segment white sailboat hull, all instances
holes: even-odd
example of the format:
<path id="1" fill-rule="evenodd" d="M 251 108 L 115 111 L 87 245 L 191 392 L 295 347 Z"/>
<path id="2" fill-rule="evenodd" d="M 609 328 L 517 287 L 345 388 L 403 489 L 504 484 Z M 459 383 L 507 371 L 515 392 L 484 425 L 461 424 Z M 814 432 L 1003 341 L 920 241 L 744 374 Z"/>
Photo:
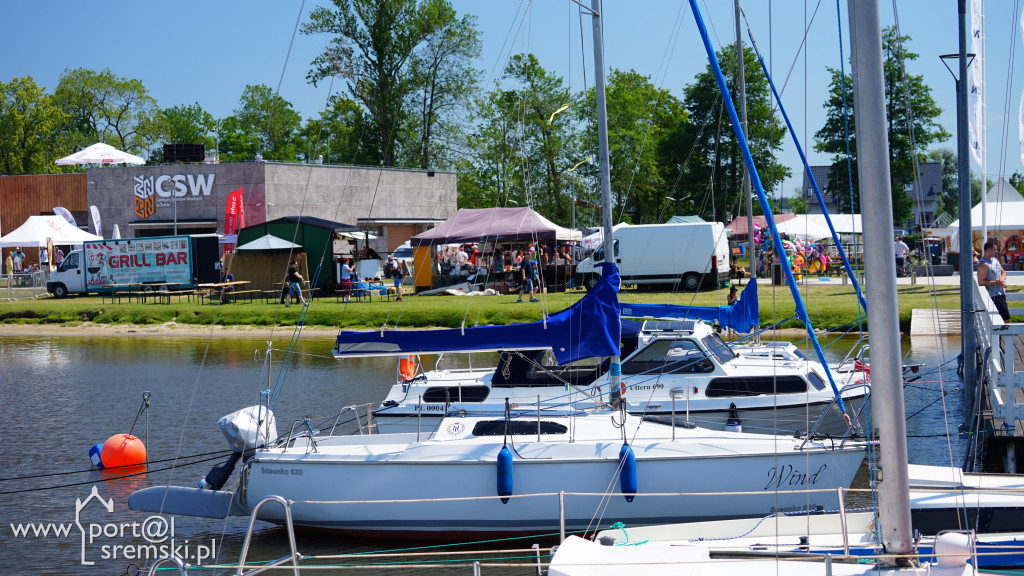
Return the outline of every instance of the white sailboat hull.
<path id="1" fill-rule="evenodd" d="M 296 525 L 367 535 L 422 538 L 451 538 L 463 534 L 550 534 L 559 532 L 559 492 L 564 492 L 564 518 L 566 530 L 598 529 L 618 520 L 634 525 L 761 516 L 774 512 L 837 506 L 836 487 L 849 486 L 864 457 L 863 445 L 834 449 L 822 445 L 798 452 L 794 438 L 681 429 L 674 442 L 668 435 L 669 427 L 644 423 L 640 430 L 657 429 L 660 438 L 645 437 L 641 431 L 631 444 L 636 457 L 638 492 L 631 503 L 621 496 L 618 475 L 621 440 L 576 438 L 573 442 L 516 435 L 512 477 L 515 496 L 504 503 L 497 497 L 498 453 L 503 444 L 501 437 L 415 442 L 415 435 L 386 435 L 322 439 L 312 453 L 301 439 L 291 448 L 259 452 L 245 470 L 243 504 L 250 506 L 265 496 L 276 495 L 295 501 L 291 512 Z M 263 520 L 282 521 L 278 511 L 267 509 Z M 450 429 L 465 419 L 449 419 L 442 426 Z M 689 495 L 658 497 L 655 493 Z"/>

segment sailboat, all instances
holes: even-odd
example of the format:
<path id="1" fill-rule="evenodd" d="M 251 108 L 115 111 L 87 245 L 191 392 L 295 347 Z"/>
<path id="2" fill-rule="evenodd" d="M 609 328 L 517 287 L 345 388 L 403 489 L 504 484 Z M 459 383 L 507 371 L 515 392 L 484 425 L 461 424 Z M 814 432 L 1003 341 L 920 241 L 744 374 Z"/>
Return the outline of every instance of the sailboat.
<path id="1" fill-rule="evenodd" d="M 559 547 L 548 574 L 562 576 L 622 573 L 649 574 L 677 573 L 682 569 L 696 573 L 795 574 L 916 574 L 922 571 L 932 574 L 975 574 L 975 567 L 968 563 L 973 554 L 972 543 L 967 533 L 949 533 L 937 536 L 934 545 L 935 563 L 920 566 L 911 531 L 910 487 L 902 388 L 900 374 L 895 267 L 887 237 L 892 225 L 883 86 L 879 8 L 877 1 L 859 0 L 849 3 L 856 89 L 859 166 L 865 208 L 865 257 L 872 270 L 872 296 L 869 300 L 874 377 L 873 404 L 875 421 L 883 441 L 878 470 L 878 533 L 883 552 L 870 563 L 835 563 L 829 554 L 798 562 L 773 556 L 765 559 L 712 560 L 707 546 L 668 540 L 628 547 L 609 546 L 572 536 Z M 735 128 L 739 124 L 731 102 L 696 1 L 689 1 Z M 760 196 L 763 196 L 747 147 L 741 145 Z M 842 526 L 843 547 L 848 547 L 846 517 L 833 516 Z M 965 36 L 964 18 L 961 12 L 961 47 Z M 741 129 L 737 128 L 738 140 L 745 140 Z M 871 532 L 868 523 L 860 527 L 863 532 Z M 775 539 L 785 535 L 775 530 Z"/>
<path id="2" fill-rule="evenodd" d="M 622 401 L 618 272 L 612 263 L 603 263 L 602 278 L 589 294 L 567 310 L 541 322 L 501 331 L 502 344 L 515 347 L 538 340 L 538 332 L 560 341 L 551 351 L 561 362 L 583 357 L 609 357 L 609 388 L 618 401 L 586 411 L 573 407 L 559 413 L 506 406 L 500 416 L 447 415 L 424 437 L 420 432 L 339 436 L 331 430 L 314 430 L 308 422 L 275 440 L 266 409 L 249 410 L 250 421 L 234 419 L 221 426 L 233 442 L 241 429 L 258 431 L 243 443 L 233 443 L 232 461 L 208 474 L 200 488 L 154 487 L 136 492 L 128 499 L 131 509 L 210 517 L 251 513 L 262 499 L 276 495 L 290 502 L 288 515 L 295 524 L 362 535 L 409 538 L 453 538 L 462 535 L 550 534 L 560 529 L 584 530 L 598 528 L 606 515 L 641 524 L 764 516 L 772 511 L 826 508 L 838 506 L 838 488 L 849 487 L 867 452 L 865 443 L 711 430 L 649 421 L 628 414 Z M 606 244 L 611 245 L 611 204 L 599 1 L 595 3 L 594 35 Z M 466 329 L 477 340 L 497 339 L 491 326 Z M 257 517 L 274 522 L 286 522 L 286 513 L 262 508 Z M 242 461 L 235 489 L 222 490 L 236 461 Z M 594 329 L 581 331 L 585 319 Z"/>

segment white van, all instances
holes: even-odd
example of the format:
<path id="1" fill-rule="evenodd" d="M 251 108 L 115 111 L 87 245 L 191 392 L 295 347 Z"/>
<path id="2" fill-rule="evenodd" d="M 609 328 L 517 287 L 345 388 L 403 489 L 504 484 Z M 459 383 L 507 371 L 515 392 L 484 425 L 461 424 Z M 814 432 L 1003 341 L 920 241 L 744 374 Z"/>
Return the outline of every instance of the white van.
<path id="1" fill-rule="evenodd" d="M 618 267 L 623 285 L 666 285 L 694 292 L 704 286 L 715 286 L 729 279 L 729 249 L 724 225 L 718 222 L 708 223 L 655 224 L 616 227 L 614 234 L 614 260 Z M 604 261 L 606 249 L 602 245 L 592 255 L 577 266 L 575 279 L 577 284 L 589 289 L 595 285 L 601 274 L 595 263 Z"/>

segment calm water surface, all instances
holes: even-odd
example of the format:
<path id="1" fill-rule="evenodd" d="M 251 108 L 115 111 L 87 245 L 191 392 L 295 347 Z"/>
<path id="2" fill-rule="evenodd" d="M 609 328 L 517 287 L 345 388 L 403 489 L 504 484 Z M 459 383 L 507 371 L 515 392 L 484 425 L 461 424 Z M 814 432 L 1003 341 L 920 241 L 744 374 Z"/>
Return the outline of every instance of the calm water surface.
<path id="1" fill-rule="evenodd" d="M 264 339 L 218 338 L 209 343 L 203 338 L 138 337 L 0 337 L 0 436 L 6 440 L 0 458 L 0 558 L 3 574 L 123 574 L 130 561 L 123 558 L 123 551 L 146 540 L 132 533 L 133 522 L 142 530 L 149 515 L 128 510 L 127 498 L 136 489 L 159 484 L 193 485 L 221 458 L 167 471 L 169 462 L 152 463 L 143 475 L 109 480 L 111 474 L 89 469 L 88 449 L 112 435 L 131 430 L 145 392 L 151 392 L 151 409 L 135 423 L 134 433 L 146 439 L 150 461 L 208 453 L 227 448 L 216 422 L 220 416 L 257 402 L 260 391 L 269 387 L 267 379 L 253 354 L 266 348 Z M 341 362 L 328 358 L 331 338 L 303 338 L 289 363 L 277 352 L 269 386 L 284 386 L 276 412 L 279 430 L 283 435 L 293 420 L 307 416 L 319 420 L 332 417 L 342 405 L 380 402 L 394 379 L 394 360 L 360 359 Z M 907 363 L 925 363 L 925 371 L 944 365 L 947 369 L 927 374 L 905 388 L 911 462 L 960 465 L 963 448 L 956 435 L 963 399 L 953 363 L 942 363 L 958 354 L 958 339 L 904 339 L 904 355 Z M 224 561 L 237 561 L 248 519 L 206 520 L 178 517 L 173 524 L 176 546 L 215 546 Z M 299 533 L 298 551 L 308 555 L 397 549 L 411 544 L 356 540 L 329 534 Z M 272 559 L 286 554 L 285 531 L 262 523 L 250 559 Z M 79 515 L 84 526 L 97 525 L 109 531 L 84 543 L 85 560 L 96 564 L 82 566 L 83 538 L 75 523 L 76 500 L 87 501 L 94 485 L 102 499 L 114 501 L 111 513 L 93 499 Z M 15 527 L 70 525 L 68 535 L 15 535 Z M 833 359 L 844 356 L 851 341 L 842 341 L 828 350 Z M 485 574 L 533 573 L 528 571 L 488 569 Z M 945 413 L 950 414 L 953 439 L 947 442 Z M 397 568 L 369 573 L 408 574 L 410 569 Z M 471 573 L 465 568 L 418 573 Z M 71 471 L 85 472 L 37 478 L 30 476 Z M 274 342 L 276 347 L 287 348 L 287 333 Z M 224 569 L 196 571 L 201 574 L 228 573 Z M 278 378 L 287 365 L 287 379 Z M 528 547 L 533 541 L 510 545 Z"/>

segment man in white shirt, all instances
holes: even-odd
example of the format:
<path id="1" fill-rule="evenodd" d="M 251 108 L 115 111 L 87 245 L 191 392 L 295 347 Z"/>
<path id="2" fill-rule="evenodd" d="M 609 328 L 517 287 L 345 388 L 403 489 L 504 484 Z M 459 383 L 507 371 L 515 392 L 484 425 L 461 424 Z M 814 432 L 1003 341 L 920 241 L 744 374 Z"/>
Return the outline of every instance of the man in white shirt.
<path id="1" fill-rule="evenodd" d="M 903 273 L 906 255 L 909 251 L 908 245 L 903 242 L 902 236 L 897 236 L 895 240 L 894 249 L 898 277 L 903 275 Z"/>

